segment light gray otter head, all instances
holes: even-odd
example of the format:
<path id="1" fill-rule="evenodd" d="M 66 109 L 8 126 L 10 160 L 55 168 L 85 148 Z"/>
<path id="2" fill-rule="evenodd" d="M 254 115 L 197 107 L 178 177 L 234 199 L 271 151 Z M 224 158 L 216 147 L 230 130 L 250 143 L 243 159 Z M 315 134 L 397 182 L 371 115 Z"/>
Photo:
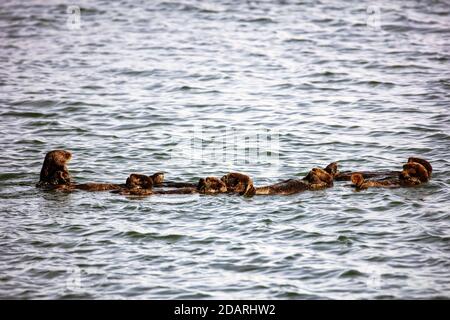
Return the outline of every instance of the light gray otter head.
<path id="1" fill-rule="evenodd" d="M 233 172 L 225 175 L 220 179 L 225 183 L 227 188 L 227 192 L 231 192 L 238 193 L 245 196 L 252 196 L 255 194 L 256 190 L 250 177 L 244 174 L 240 173 Z"/>
<path id="2" fill-rule="evenodd" d="M 198 192 L 201 193 L 209 194 L 216 193 L 223 193 L 227 192 L 227 188 L 225 183 L 223 181 L 216 177 L 209 177 L 205 178 L 201 178 L 198 183 L 197 188 Z"/>
<path id="3" fill-rule="evenodd" d="M 40 180 L 37 186 L 46 185 L 67 185 L 71 183 L 71 177 L 67 167 L 67 163 L 72 159 L 72 155 L 69 151 L 63 150 L 54 150 L 47 153 L 45 157 L 44 162 L 40 174 Z"/>

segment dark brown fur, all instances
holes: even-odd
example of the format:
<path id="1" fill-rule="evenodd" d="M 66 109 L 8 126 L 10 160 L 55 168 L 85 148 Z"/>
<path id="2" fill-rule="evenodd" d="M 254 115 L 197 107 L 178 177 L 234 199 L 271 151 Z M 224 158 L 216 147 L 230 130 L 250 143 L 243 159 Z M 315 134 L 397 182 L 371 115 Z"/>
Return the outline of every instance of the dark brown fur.
<path id="1" fill-rule="evenodd" d="M 361 174 L 364 179 L 369 179 L 373 178 L 380 179 L 397 179 L 400 173 L 401 175 L 401 171 L 382 170 L 380 171 L 346 171 L 338 173 L 334 176 L 334 180 L 339 181 L 351 181 L 351 176 L 356 173 Z M 419 158 L 413 157 L 408 158 L 408 163 L 415 162 L 413 163 L 418 163 L 424 166 L 428 172 L 428 178 L 431 178 L 432 171 L 432 167 L 430 163 L 426 160 Z"/>
<path id="2" fill-rule="evenodd" d="M 354 186 L 355 186 L 357 190 L 362 190 L 375 187 L 399 187 L 400 185 L 400 181 L 395 179 L 383 180 L 374 181 L 372 180 L 365 180 L 362 174 L 360 173 L 354 173 L 351 177 L 351 181 Z"/>
<path id="3" fill-rule="evenodd" d="M 227 192 L 232 193 L 237 193 L 241 195 L 250 196 L 254 195 L 256 190 L 253 184 L 253 180 L 248 176 L 244 174 L 240 173 L 233 172 L 225 175 L 220 179 L 226 184 Z"/>
<path id="4" fill-rule="evenodd" d="M 332 162 L 323 169 L 328 173 L 334 178 L 339 175 L 338 164 L 337 162 Z"/>
<path id="5" fill-rule="evenodd" d="M 431 165 L 427 160 L 415 157 L 411 157 L 408 159 L 408 163 L 415 162 L 413 163 L 418 163 L 425 167 L 428 173 L 428 178 L 431 178 L 432 172 L 433 170 Z"/>
<path id="6" fill-rule="evenodd" d="M 351 179 L 353 184 L 357 190 L 361 190 L 376 187 L 409 187 L 419 185 L 428 182 L 430 178 L 431 170 L 432 172 L 431 165 L 425 160 L 416 158 L 409 158 L 407 163 L 403 165 L 403 170 L 399 173 L 397 178 L 393 178 L 384 180 L 365 180 L 361 173 L 356 173 L 352 174 Z M 428 168 L 418 162 L 414 162 L 414 159 L 418 159 L 419 160 L 426 165 L 428 164 Z"/>
<path id="7" fill-rule="evenodd" d="M 141 174 L 132 174 L 127 178 L 126 182 L 126 186 L 129 188 L 135 188 L 152 189 L 153 186 L 162 184 L 164 180 L 164 173 L 160 172 L 158 172 L 150 176 L 149 176 Z"/>
<path id="8" fill-rule="evenodd" d="M 223 193 L 227 192 L 227 188 L 225 183 L 223 181 L 216 177 L 208 177 L 206 178 L 201 178 L 197 186 L 197 189 L 199 193 L 210 194 L 219 193 Z"/>
<path id="9" fill-rule="evenodd" d="M 261 187 L 256 187 L 255 194 L 258 195 L 271 195 L 275 194 L 280 195 L 289 195 L 309 190 L 319 190 L 331 187 L 333 186 L 333 176 L 328 172 L 323 169 L 319 168 L 313 168 L 308 174 L 307 176 L 302 179 L 291 179 L 280 182 L 269 186 Z"/>
<path id="10" fill-rule="evenodd" d="M 71 183 L 71 177 L 67 167 L 67 162 L 69 162 L 73 155 L 68 151 L 62 150 L 54 150 L 47 153 L 45 157 L 44 162 L 40 174 L 40 180 L 37 186 L 41 187 L 46 186 L 67 185 Z"/>

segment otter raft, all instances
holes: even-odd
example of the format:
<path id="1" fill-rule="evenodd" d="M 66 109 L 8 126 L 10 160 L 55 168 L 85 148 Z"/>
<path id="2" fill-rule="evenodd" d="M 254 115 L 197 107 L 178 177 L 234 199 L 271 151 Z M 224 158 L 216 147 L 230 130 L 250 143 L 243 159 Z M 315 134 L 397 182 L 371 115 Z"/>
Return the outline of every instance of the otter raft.
<path id="1" fill-rule="evenodd" d="M 320 190 L 333 187 L 334 181 L 351 181 L 353 187 L 357 190 L 380 187 L 413 187 L 428 182 L 431 177 L 432 167 L 428 161 L 420 158 L 410 157 L 401 171 L 392 171 L 366 172 L 351 171 L 339 172 L 337 162 L 331 163 L 324 168 L 313 168 L 303 179 L 290 179 L 267 186 L 254 187 L 252 178 L 242 173 L 232 172 L 225 175 L 221 178 L 215 177 L 201 178 L 197 183 L 165 181 L 165 175 L 162 171 L 150 175 L 131 173 L 124 184 L 102 183 L 90 183 L 78 184 L 73 181 L 66 164 L 73 158 L 71 152 L 64 150 L 53 150 L 46 154 L 40 175 L 40 180 L 36 186 L 48 190 L 56 190 L 68 192 L 76 190 L 95 191 L 110 191 L 124 195 L 145 196 L 161 194 L 189 194 L 196 193 L 207 194 L 228 193 L 251 197 L 255 195 L 290 195 L 306 191 Z"/>

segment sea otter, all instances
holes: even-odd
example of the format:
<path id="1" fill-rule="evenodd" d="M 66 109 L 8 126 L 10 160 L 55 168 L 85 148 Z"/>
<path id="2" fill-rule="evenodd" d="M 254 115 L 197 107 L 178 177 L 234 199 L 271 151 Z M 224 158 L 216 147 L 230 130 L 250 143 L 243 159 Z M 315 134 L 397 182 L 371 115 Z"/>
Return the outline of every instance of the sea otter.
<path id="1" fill-rule="evenodd" d="M 351 177 L 351 181 L 354 187 L 358 190 L 362 190 L 375 187 L 383 187 L 387 188 L 398 187 L 407 187 L 416 186 L 425 183 L 429 181 L 432 170 L 431 166 L 426 160 L 415 158 L 409 158 L 407 163 L 403 165 L 403 170 L 398 174 L 397 178 L 392 178 L 381 180 L 365 180 L 363 175 L 360 173 L 354 173 Z M 423 163 L 414 162 L 418 160 Z"/>
<path id="2" fill-rule="evenodd" d="M 49 187 L 55 185 L 67 185 L 71 183 L 71 177 L 67 167 L 67 163 L 72 159 L 72 155 L 69 151 L 61 150 L 54 150 L 47 153 L 45 157 L 44 162 L 40 174 L 40 180 L 37 185 L 39 187 Z"/>
<path id="3" fill-rule="evenodd" d="M 201 178 L 198 183 L 196 188 L 199 193 L 210 194 L 219 193 L 223 193 L 227 192 L 227 187 L 225 183 L 220 179 L 216 177 L 207 177 L 205 178 Z"/>
<path id="4" fill-rule="evenodd" d="M 338 173 L 334 176 L 334 180 L 339 181 L 350 181 L 353 174 L 357 173 L 362 175 L 364 179 L 376 178 L 377 179 L 396 179 L 401 172 L 402 171 L 381 170 L 383 171 L 346 171 Z M 428 176 L 431 177 L 432 167 L 430 163 L 426 160 L 420 158 L 414 157 L 409 157 L 407 163 L 418 163 L 425 167 L 428 173 Z"/>
<path id="5" fill-rule="evenodd" d="M 158 172 L 150 176 L 142 174 L 138 174 L 134 173 L 129 176 L 126 180 L 126 184 L 121 186 L 117 191 L 113 191 L 124 195 L 135 195 L 144 196 L 154 194 L 153 190 L 153 186 L 162 184 L 164 180 L 164 172 Z"/>
<path id="6" fill-rule="evenodd" d="M 141 174 L 132 174 L 127 178 L 126 182 L 126 186 L 129 188 L 135 188 L 137 187 L 147 189 L 152 189 L 153 186 L 162 184 L 164 180 L 164 173 L 162 172 L 158 172 L 150 176 L 148 176 Z"/>
<path id="7" fill-rule="evenodd" d="M 225 175 L 220 179 L 226 184 L 227 192 L 232 193 L 237 193 L 241 195 L 247 196 L 251 196 L 255 194 L 255 188 L 253 184 L 253 180 L 248 176 L 241 173 L 233 172 Z"/>
<path id="8" fill-rule="evenodd" d="M 314 168 L 302 179 L 290 179 L 268 186 L 260 187 L 256 187 L 254 194 L 259 195 L 289 195 L 304 191 L 311 190 L 319 190 L 331 187 L 333 186 L 333 175 L 337 173 L 337 163 L 332 163 L 324 169 L 320 168 Z"/>
<path id="9" fill-rule="evenodd" d="M 358 190 L 362 190 L 374 187 L 387 187 L 385 188 L 399 187 L 400 185 L 400 181 L 398 180 L 393 179 L 383 180 L 365 180 L 363 175 L 360 173 L 353 173 L 351 176 L 351 181 L 354 187 Z"/>
<path id="10" fill-rule="evenodd" d="M 408 157 L 408 163 L 418 163 L 422 165 L 426 170 L 428 175 L 428 179 L 430 179 L 432 174 L 433 169 L 432 168 L 431 164 L 426 160 L 419 158 L 414 157 L 410 157 L 409 159 Z"/>

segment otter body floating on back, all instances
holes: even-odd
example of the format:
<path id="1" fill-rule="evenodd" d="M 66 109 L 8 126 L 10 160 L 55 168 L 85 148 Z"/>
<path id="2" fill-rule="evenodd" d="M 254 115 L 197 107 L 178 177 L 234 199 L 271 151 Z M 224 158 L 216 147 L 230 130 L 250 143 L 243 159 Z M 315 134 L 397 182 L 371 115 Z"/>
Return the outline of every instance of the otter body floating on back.
<path id="1" fill-rule="evenodd" d="M 431 177 L 432 171 L 432 166 L 428 161 L 418 158 L 410 157 L 407 163 L 403 165 L 403 170 L 398 172 L 397 177 L 379 180 L 365 180 L 364 176 L 360 173 L 353 173 L 351 176 L 351 181 L 354 187 L 358 190 L 362 190 L 370 188 L 379 187 L 389 188 L 398 187 L 410 187 L 419 185 L 428 182 Z"/>
<path id="2" fill-rule="evenodd" d="M 333 178 L 335 174 L 337 174 L 337 163 L 332 163 L 324 169 L 318 168 L 314 168 L 302 179 L 289 179 L 269 186 L 261 187 L 256 187 L 255 194 L 258 195 L 289 195 L 309 190 L 319 190 L 332 187 L 333 185 Z"/>

